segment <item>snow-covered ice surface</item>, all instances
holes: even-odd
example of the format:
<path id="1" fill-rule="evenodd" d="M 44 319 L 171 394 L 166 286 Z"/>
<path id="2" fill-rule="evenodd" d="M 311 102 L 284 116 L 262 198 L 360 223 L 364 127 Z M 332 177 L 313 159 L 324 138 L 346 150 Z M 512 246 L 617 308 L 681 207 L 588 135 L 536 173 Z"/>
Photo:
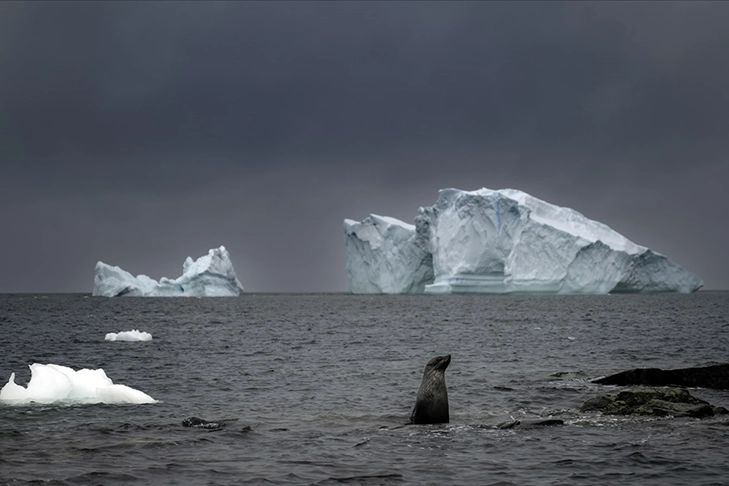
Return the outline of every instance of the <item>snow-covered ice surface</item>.
<path id="1" fill-rule="evenodd" d="M 613 292 L 693 292 L 703 285 L 702 280 L 661 255 L 634 243 L 602 223 L 589 219 L 573 209 L 556 206 L 514 189 L 491 190 L 485 188 L 475 191 L 444 189 L 433 206 L 420 208 L 415 227 L 398 222 L 403 227 L 410 228 L 407 238 L 403 232 L 368 230 L 388 227 L 372 216 L 359 223 L 345 219 L 345 238 L 347 245 L 347 274 L 351 291 L 355 293 L 394 293 L 419 292 L 422 286 L 424 293 L 536 293 L 601 294 Z M 432 265 L 432 283 L 423 281 L 420 276 L 430 274 L 420 266 L 417 274 L 409 270 L 416 265 Z M 379 218 L 393 226 L 392 218 Z"/>
<path id="2" fill-rule="evenodd" d="M 105 337 L 105 341 L 151 341 L 153 336 L 149 333 L 137 330 L 132 330 L 130 331 L 124 331 L 117 333 L 107 333 Z"/>
<path id="3" fill-rule="evenodd" d="M 361 222 L 350 220 L 344 220 L 345 241 L 347 256 L 347 264 L 346 268 L 350 289 L 354 293 L 383 293 L 388 294 L 411 293 L 422 293 L 426 284 L 433 283 L 433 272 L 430 253 L 426 249 L 424 240 L 417 235 L 415 226 L 390 217 L 384 217 L 372 214 Z"/>
<path id="4" fill-rule="evenodd" d="M 111 266 L 99 261 L 95 266 L 94 286 L 92 295 L 112 297 L 119 296 L 155 296 L 206 297 L 238 296 L 244 290 L 235 273 L 229 254 L 223 245 L 216 249 L 209 250 L 208 254 L 201 257 L 194 261 L 189 256 L 183 264 L 183 275 L 173 280 L 162 276 L 159 282 L 145 275 L 134 276 L 117 266 Z"/>
<path id="5" fill-rule="evenodd" d="M 0 391 L 0 403 L 8 405 L 26 405 L 30 403 L 44 403 L 93 404 L 97 403 L 114 404 L 144 404 L 157 402 L 152 397 L 140 391 L 125 385 L 115 384 L 106 375 L 103 369 L 82 369 L 77 371 L 68 367 L 52 364 L 46 365 L 35 363 L 30 366 L 31 374 L 31 379 L 26 388 L 15 383 L 15 373 L 11 373 L 9 380 Z"/>

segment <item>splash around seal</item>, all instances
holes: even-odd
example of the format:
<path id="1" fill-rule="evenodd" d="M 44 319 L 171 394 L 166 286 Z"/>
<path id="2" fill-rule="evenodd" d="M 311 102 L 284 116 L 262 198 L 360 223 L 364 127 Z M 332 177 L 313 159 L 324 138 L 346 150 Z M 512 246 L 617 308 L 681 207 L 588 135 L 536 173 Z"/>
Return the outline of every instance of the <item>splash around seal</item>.
<path id="1" fill-rule="evenodd" d="M 420 387 L 417 394 L 416 403 L 410 417 L 410 424 L 428 424 L 449 423 L 449 409 L 447 389 L 445 379 L 445 371 L 451 360 L 450 354 L 433 358 L 426 365 Z"/>

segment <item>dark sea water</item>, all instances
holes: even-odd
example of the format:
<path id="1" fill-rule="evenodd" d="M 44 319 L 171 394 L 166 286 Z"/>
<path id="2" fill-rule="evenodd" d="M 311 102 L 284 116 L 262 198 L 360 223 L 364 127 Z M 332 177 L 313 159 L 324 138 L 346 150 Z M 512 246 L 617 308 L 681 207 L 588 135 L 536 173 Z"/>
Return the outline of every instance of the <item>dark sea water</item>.
<path id="1" fill-rule="evenodd" d="M 584 400 L 616 389 L 589 383 L 592 378 L 635 367 L 686 367 L 729 361 L 729 292 L 701 292 L 689 295 L 532 296 L 360 296 L 341 294 L 247 294 L 237 298 L 93 298 L 86 295 L 0 295 L 0 386 L 15 372 L 17 384 L 27 385 L 31 362 L 104 370 L 113 381 L 139 389 L 160 402 L 146 405 L 0 405 L 0 484 L 143 484 L 216 485 L 239 484 L 391 485 L 412 484 L 559 485 L 729 485 L 729 416 L 702 419 L 609 417 L 578 411 Z M 453 355 L 447 374 L 451 419 L 448 425 L 406 426 L 427 360 L 439 354 Z M 495 426 L 511 419 L 562 418 L 563 426 L 502 430 Z M 104 334 L 134 329 L 152 333 L 151 342 L 108 342 Z M 693 395 L 729 409 L 729 391 L 691 389 Z M 183 427 L 182 420 L 194 416 L 227 424 L 219 430 Z"/>

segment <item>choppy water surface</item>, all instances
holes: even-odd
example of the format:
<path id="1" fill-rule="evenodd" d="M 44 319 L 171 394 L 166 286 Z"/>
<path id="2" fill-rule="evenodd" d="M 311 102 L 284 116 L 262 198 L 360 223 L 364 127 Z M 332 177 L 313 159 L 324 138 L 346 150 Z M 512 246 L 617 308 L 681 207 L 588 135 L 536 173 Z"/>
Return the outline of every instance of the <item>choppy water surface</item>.
<path id="1" fill-rule="evenodd" d="M 0 405 L 0 484 L 286 484 L 661 485 L 728 485 L 729 417 L 694 419 L 616 418 L 578 412 L 584 400 L 614 389 L 589 383 L 594 377 L 636 367 L 684 367 L 729 361 L 729 292 L 702 292 L 690 295 L 604 296 L 385 296 L 258 294 L 212 299 L 134 298 L 93 298 L 83 295 L 0 295 L 0 379 L 3 385 L 14 371 L 17 384 L 27 384 L 31 362 L 58 364 L 78 368 L 103 368 L 112 380 L 141 390 L 160 401 L 150 405 L 42 405 L 14 407 Z M 447 376 L 451 415 L 449 425 L 398 427 L 407 421 L 426 362 L 435 355 L 452 354 Z M 564 426 L 503 430 L 494 426 L 514 418 L 562 418 Z M 105 333 L 133 330 L 149 331 L 154 339 L 148 342 L 105 342 Z M 691 390 L 694 395 L 729 409 L 729 391 Z M 183 427 L 181 421 L 192 416 L 228 423 L 218 430 Z"/>

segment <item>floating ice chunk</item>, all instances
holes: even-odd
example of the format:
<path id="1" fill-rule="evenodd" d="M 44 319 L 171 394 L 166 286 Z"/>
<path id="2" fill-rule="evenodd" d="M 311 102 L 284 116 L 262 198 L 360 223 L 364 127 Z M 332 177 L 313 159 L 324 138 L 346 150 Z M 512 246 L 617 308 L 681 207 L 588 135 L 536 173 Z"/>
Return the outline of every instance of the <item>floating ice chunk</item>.
<path id="1" fill-rule="evenodd" d="M 153 403 L 156 401 L 148 395 L 140 391 L 124 385 L 119 384 L 115 385 L 113 384 L 109 386 L 98 388 L 97 393 L 98 398 L 104 403 L 127 404 L 134 404 Z"/>
<path id="2" fill-rule="evenodd" d="M 105 337 L 106 341 L 152 341 L 152 335 L 146 332 L 142 332 L 138 330 L 132 330 L 130 331 L 125 331 L 117 333 L 107 333 Z"/>
<path id="3" fill-rule="evenodd" d="M 98 261 L 95 268 L 94 286 L 92 295 L 112 297 L 119 296 L 150 296 L 154 297 L 165 296 L 198 297 L 238 296 L 244 290 L 235 273 L 229 254 L 223 245 L 216 249 L 209 250 L 208 254 L 201 257 L 194 261 L 188 256 L 183 265 L 183 275 L 175 279 L 162 277 L 159 282 L 145 275 L 134 276 L 117 266 L 111 266 Z"/>
<path id="4" fill-rule="evenodd" d="M 49 365 L 34 364 L 30 366 L 32 378 L 27 387 L 27 395 L 38 401 L 52 401 L 58 397 L 68 397 L 74 385 L 72 377 L 75 372 L 71 369 L 66 367 L 51 364 Z"/>
<path id="5" fill-rule="evenodd" d="M 27 396 L 27 389 L 15 383 L 15 373 L 13 372 L 10 376 L 8 383 L 0 390 L 0 401 L 18 401 L 25 400 Z"/>
<path id="6" fill-rule="evenodd" d="M 115 385 L 106 375 L 103 369 L 83 369 L 76 371 L 68 367 L 52 364 L 43 365 L 38 363 L 30 365 L 31 379 L 26 388 L 15 383 L 15 373 L 11 373 L 8 383 L 0 390 L 0 403 L 12 405 L 25 405 L 33 402 L 42 403 L 99 403 L 116 404 L 127 403 L 140 404 L 157 402 L 152 397 L 140 391 L 124 385 Z"/>

